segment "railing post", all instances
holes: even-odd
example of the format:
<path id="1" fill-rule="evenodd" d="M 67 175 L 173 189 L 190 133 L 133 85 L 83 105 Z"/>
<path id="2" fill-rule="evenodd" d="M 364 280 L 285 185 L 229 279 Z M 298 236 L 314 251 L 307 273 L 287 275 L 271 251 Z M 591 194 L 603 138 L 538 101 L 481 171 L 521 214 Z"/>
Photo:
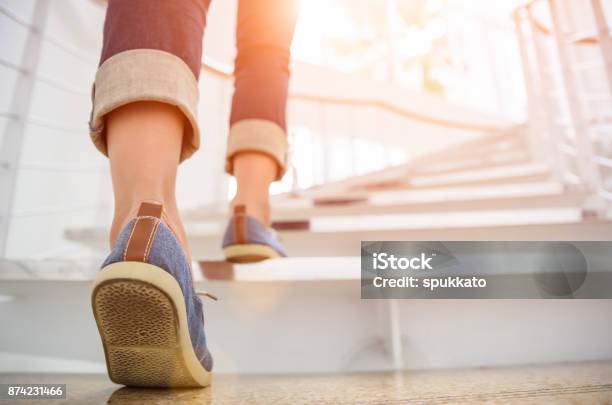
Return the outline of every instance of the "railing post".
<path id="1" fill-rule="evenodd" d="M 295 129 L 290 127 L 287 132 L 289 143 L 289 147 L 287 153 L 286 163 L 288 166 L 288 170 L 291 175 L 291 184 L 289 192 L 293 195 L 297 195 L 299 188 L 299 178 L 300 174 L 294 160 L 296 140 L 296 133 Z"/>
<path id="2" fill-rule="evenodd" d="M 524 28 L 523 17 L 524 9 L 520 8 L 513 14 L 516 30 L 517 40 L 521 57 L 521 62 L 527 98 L 528 129 L 529 133 L 530 152 L 532 160 L 540 160 L 544 158 L 543 153 L 543 139 L 545 127 L 541 122 L 542 114 L 540 113 L 541 103 L 537 101 L 539 99 L 536 88 L 536 83 L 533 72 L 531 60 L 527 46 L 527 41 Z"/>
<path id="3" fill-rule="evenodd" d="M 319 111 L 320 117 L 320 124 L 319 131 L 321 138 L 322 149 L 321 151 L 322 155 L 320 159 L 318 164 L 322 164 L 322 169 L 323 183 L 331 182 L 331 163 L 330 140 L 330 135 L 327 130 L 327 126 L 326 124 L 327 120 L 326 111 L 326 107 L 324 103 L 320 103 Z"/>
<path id="4" fill-rule="evenodd" d="M 561 69 L 561 73 L 563 81 L 563 88 L 570 112 L 570 117 L 574 133 L 578 154 L 578 164 L 581 176 L 588 189 L 595 191 L 600 188 L 601 182 L 599 174 L 594 158 L 593 147 L 589 135 L 588 127 L 586 124 L 583 110 L 580 102 L 578 90 L 572 68 L 571 57 L 567 45 L 567 41 L 562 30 L 560 7 L 559 0 L 548 0 L 548 3 L 552 19 L 552 30 L 556 45 Z"/>
<path id="5" fill-rule="evenodd" d="M 605 13 L 602 2 L 601 0 L 591 0 L 592 9 L 596 27 L 600 50 L 604 64 L 604 69 L 608 83 L 608 95 L 612 97 L 612 37 L 610 33 L 610 28 L 606 19 Z M 612 207 L 612 203 L 610 200 L 609 194 L 606 189 L 601 191 L 605 194 L 603 195 L 608 195 L 607 201 L 608 207 Z M 602 179 L 602 186 L 604 183 L 605 179 Z"/>
<path id="6" fill-rule="evenodd" d="M 597 30 L 597 34 L 599 41 L 599 48 L 601 52 L 604 63 L 604 68 L 608 82 L 609 93 L 612 93 L 612 37 L 610 34 L 610 30 L 607 23 L 601 0 L 591 0 L 592 8 Z"/>
<path id="7" fill-rule="evenodd" d="M 492 81 L 489 85 L 493 87 L 496 111 L 496 115 L 501 117 L 506 109 L 504 105 L 505 102 L 503 93 L 503 89 L 501 86 L 501 79 L 498 73 L 499 71 L 497 62 L 497 58 L 494 52 L 496 48 L 494 42 L 496 38 L 492 38 L 494 32 L 486 32 L 486 26 L 482 29 L 487 33 L 484 36 L 485 51 L 487 56 L 486 58 Z M 481 23 L 481 28 L 485 25 Z"/>
<path id="8" fill-rule="evenodd" d="M 558 181 L 565 182 L 565 178 L 568 172 L 568 167 L 566 159 L 560 152 L 560 144 L 566 142 L 562 134 L 560 134 L 555 122 L 548 93 L 553 86 L 549 76 L 543 70 L 545 66 L 546 59 L 543 53 L 541 43 L 535 26 L 533 22 L 533 15 L 528 7 L 526 10 L 533 41 L 533 48 L 536 59 L 535 63 L 536 79 L 540 86 L 533 86 L 537 95 L 537 107 L 538 121 L 547 133 L 549 145 L 549 153 L 554 166 L 554 175 Z"/>
<path id="9" fill-rule="evenodd" d="M 394 371 L 398 371 L 404 369 L 402 336 L 400 314 L 399 303 L 397 299 L 388 300 L 389 343 L 392 365 Z"/>
<path id="10" fill-rule="evenodd" d="M 209 165 L 210 169 L 215 173 L 219 173 L 215 180 L 216 197 L 214 203 L 218 209 L 225 210 L 227 205 L 230 180 L 228 176 L 225 173 L 225 157 L 223 156 Z M 225 118 L 224 123 L 228 121 L 233 92 L 233 85 L 228 81 L 221 81 L 221 88 L 219 92 L 219 117 Z M 218 146 L 222 148 L 225 143 L 225 139 L 219 139 L 219 135 L 218 133 L 215 142 L 219 142 Z M 221 128 L 227 128 L 228 132 L 230 126 Z"/>
<path id="11" fill-rule="evenodd" d="M 387 57 L 389 82 L 393 83 L 397 83 L 399 79 L 400 65 L 400 61 L 398 52 L 400 48 L 398 44 L 398 9 L 397 0 L 385 0 L 385 21 L 386 25 Z"/>

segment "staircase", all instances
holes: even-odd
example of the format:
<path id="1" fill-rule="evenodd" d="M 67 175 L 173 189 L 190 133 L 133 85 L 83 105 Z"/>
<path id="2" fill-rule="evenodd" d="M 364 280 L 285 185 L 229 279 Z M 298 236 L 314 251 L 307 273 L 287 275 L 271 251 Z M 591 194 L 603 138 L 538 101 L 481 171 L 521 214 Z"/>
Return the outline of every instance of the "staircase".
<path id="1" fill-rule="evenodd" d="M 369 174 L 275 196 L 272 200 L 272 223 L 292 256 L 306 257 L 339 256 L 359 256 L 360 240 L 612 240 L 612 221 L 598 211 L 592 193 L 576 185 L 572 186 L 559 181 L 551 165 L 534 159 L 530 155 L 523 125 L 418 158 L 408 163 Z M 219 241 L 227 221 L 226 210 L 208 206 L 186 211 L 184 217 L 194 258 L 221 259 Z M 74 229 L 67 232 L 67 237 L 104 251 L 106 244 L 105 229 Z"/>
<path id="2" fill-rule="evenodd" d="M 525 75 L 529 96 L 529 121 L 521 125 L 512 124 L 421 95 L 301 64 L 294 65 L 289 120 L 326 136 L 339 126 L 343 131 L 400 146 L 418 137 L 428 142 L 415 145 L 410 161 L 370 173 L 290 191 L 272 198 L 273 225 L 292 257 L 223 269 L 230 276 L 212 277 L 206 270 L 207 263 L 194 264 L 196 285 L 222 298 L 218 303 L 204 303 L 212 350 L 219 373 L 316 373 L 489 366 L 605 359 L 612 358 L 611 300 L 449 300 L 360 300 L 359 257 L 361 240 L 612 240 L 610 156 L 610 103 L 583 116 L 565 110 L 558 118 L 552 96 L 540 93 L 544 67 L 531 60 L 544 41 L 555 41 L 551 26 L 547 35 L 527 9 L 521 7 L 516 14 L 520 43 L 525 49 Z M 0 371 L 77 372 L 104 372 L 104 359 L 89 307 L 89 286 L 102 258 L 107 252 L 108 196 L 110 188 L 106 163 L 93 149 L 78 126 L 70 142 L 79 151 L 59 147 L 58 132 L 65 135 L 66 123 L 88 105 L 90 73 L 80 71 L 80 92 L 53 117 L 45 106 L 34 104 L 31 115 L 18 120 L 8 113 L 3 117 L 37 133 L 36 141 L 25 144 L 19 168 L 9 173 L 18 187 L 15 192 L 17 213 L 2 205 L 12 225 L 7 244 L 14 256 L 0 261 L 0 318 L 5 325 L 19 325 L 0 332 Z M 204 65 L 203 120 L 208 126 L 207 149 L 183 166 L 184 190 L 206 189 L 188 197 L 193 201 L 213 194 L 218 200 L 183 211 L 193 258 L 220 265 L 220 240 L 227 222 L 226 179 L 221 176 L 225 118 L 231 85 L 229 73 Z M 23 23 L 3 6 L 2 17 L 35 38 L 36 26 Z M 64 59 L 55 42 L 41 35 L 45 49 L 55 49 L 41 69 Z M 83 248 L 85 256 L 63 257 L 47 246 Z M 30 147 L 45 139 L 54 139 L 55 156 Z M 68 99 L 68 91 L 57 83 L 45 90 L 56 99 Z M 89 1 L 78 6 L 97 14 L 101 25 L 101 7 Z M 45 91 L 37 76 L 22 75 L 23 81 Z M 82 191 L 74 207 L 61 198 L 73 198 L 74 190 Z M 47 192 L 60 178 L 64 193 Z M 63 78 L 61 64 L 46 75 Z M 17 71 L 18 60 L 3 64 L 5 70 Z M 41 156 L 59 157 L 57 161 L 43 162 Z M 384 119 L 395 124 L 383 127 L 378 124 Z M 23 137 L 10 135 L 16 145 Z M 47 203 L 42 209 L 32 201 Z"/>
<path id="3" fill-rule="evenodd" d="M 520 126 L 424 156 L 409 163 L 365 175 L 276 196 L 272 200 L 272 223 L 291 254 L 297 256 L 350 256 L 359 254 L 359 241 L 367 240 L 612 240 L 612 221 L 600 212 L 591 192 L 579 186 L 566 184 L 559 180 L 551 164 L 530 157 L 524 126 Z M 225 225 L 227 213 L 205 207 L 185 213 L 196 256 L 214 257 L 219 234 Z"/>

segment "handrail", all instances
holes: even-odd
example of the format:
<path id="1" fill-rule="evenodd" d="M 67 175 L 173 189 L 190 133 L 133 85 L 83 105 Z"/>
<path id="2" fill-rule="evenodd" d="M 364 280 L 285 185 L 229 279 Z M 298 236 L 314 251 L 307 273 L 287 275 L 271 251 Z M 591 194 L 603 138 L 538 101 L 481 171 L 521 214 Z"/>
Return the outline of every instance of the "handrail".
<path id="1" fill-rule="evenodd" d="M 596 32 L 582 31 L 565 32 L 560 23 L 561 8 L 565 0 L 547 0 L 547 11 L 551 16 L 551 26 L 547 26 L 534 15 L 532 7 L 537 3 L 546 0 L 532 0 L 514 10 L 513 16 L 519 29 L 526 22 L 529 26 L 531 34 L 529 44 L 527 37 L 519 35 L 519 43 L 525 48 L 531 45 L 535 54 L 535 62 L 530 59 L 531 54 L 524 52 L 522 56 L 524 69 L 532 77 L 541 78 L 548 74 L 550 66 L 537 57 L 538 49 L 541 44 L 541 35 L 551 36 L 555 43 L 554 56 L 562 82 L 560 94 L 556 94 L 552 100 L 550 88 L 542 87 L 539 91 L 533 92 L 529 95 L 532 105 L 545 106 L 562 100 L 568 104 L 568 121 L 553 118 L 554 122 L 544 122 L 544 126 L 553 134 L 550 141 L 556 144 L 548 150 L 554 151 L 552 158 L 558 167 L 559 176 L 567 182 L 570 177 L 594 194 L 612 202 L 612 193 L 610 189 L 610 170 L 612 166 L 612 159 L 594 150 L 596 140 L 587 135 L 596 123 L 585 114 L 583 102 L 588 94 L 576 84 L 576 71 L 596 67 L 602 69 L 610 78 L 610 69 L 605 61 L 610 59 L 609 55 L 612 50 L 612 29 L 603 12 L 602 0 L 592 0 L 593 13 L 596 23 Z M 590 62 L 578 61 L 568 56 L 572 44 L 595 46 L 603 53 L 604 64 Z M 561 129 L 561 125 L 569 127 L 577 134 L 568 142 Z M 530 120 L 536 123 L 539 116 L 537 112 L 530 114 Z M 609 202 L 607 207 L 600 212 L 604 215 L 610 215 L 604 211 L 612 206 Z M 538 136 L 539 132 L 534 132 L 534 136 Z M 572 173 L 577 168 L 578 174 Z M 608 101 L 610 97 L 602 97 Z"/>
<path id="2" fill-rule="evenodd" d="M 426 115 L 406 109 L 395 106 L 387 102 L 371 98 L 367 99 L 350 99 L 339 97 L 324 96 L 302 93 L 289 93 L 289 99 L 326 104 L 333 104 L 347 106 L 376 108 L 392 114 L 433 125 L 462 130 L 472 130 L 482 132 L 492 132 L 500 129 L 500 127 L 496 126 L 449 120 Z M 233 69 L 227 65 L 215 61 L 206 57 L 202 65 L 202 70 L 223 79 L 229 79 L 233 78 Z"/>
<path id="3" fill-rule="evenodd" d="M 581 45 L 595 45 L 599 43 L 599 38 L 595 35 L 565 35 L 565 39 L 570 42 L 574 44 Z M 534 28 L 538 31 L 546 35 L 553 35 L 552 29 L 548 27 L 543 23 L 536 18 L 532 13 L 528 13 L 528 18 Z M 515 10 L 513 14 L 515 18 L 520 18 L 518 13 L 522 10 L 529 10 L 532 5 L 537 2 L 543 0 L 534 0 L 530 2 L 529 1 L 528 5 L 520 7 Z"/>
<path id="4" fill-rule="evenodd" d="M 202 63 L 201 68 L 202 71 L 205 71 L 221 78 L 227 79 L 231 79 L 233 76 L 233 70 L 231 66 L 215 61 L 211 58 L 205 57 Z"/>
<path id="5" fill-rule="evenodd" d="M 401 117 L 411 119 L 429 124 L 448 128 L 464 130 L 470 130 L 482 132 L 493 132 L 503 128 L 497 126 L 450 120 L 427 115 L 395 106 L 387 102 L 374 99 L 350 99 L 338 97 L 320 96 L 307 94 L 295 93 L 289 95 L 290 99 L 314 102 L 324 104 L 334 104 L 346 106 L 363 107 L 369 107 L 376 108 Z"/>

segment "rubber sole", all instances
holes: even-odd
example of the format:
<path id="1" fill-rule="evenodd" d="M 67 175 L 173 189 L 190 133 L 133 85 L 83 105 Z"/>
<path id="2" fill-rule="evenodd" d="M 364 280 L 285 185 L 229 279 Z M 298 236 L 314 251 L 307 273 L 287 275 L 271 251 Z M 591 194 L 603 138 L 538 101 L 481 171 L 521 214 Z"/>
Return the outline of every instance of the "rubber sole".
<path id="1" fill-rule="evenodd" d="M 212 373 L 206 370 L 198 360 L 192 345 L 189 333 L 184 298 L 178 282 L 164 270 L 150 264 L 138 262 L 121 262 L 109 265 L 99 272 L 94 282 L 91 299 L 94 315 L 103 344 L 107 367 L 110 379 L 116 383 L 130 386 L 151 387 L 204 387 L 210 384 Z"/>
<path id="2" fill-rule="evenodd" d="M 277 258 L 281 256 L 277 251 L 267 245 L 257 244 L 238 244 L 234 245 L 230 245 L 223 249 L 224 254 L 227 261 L 235 263 L 249 263 L 261 261 L 273 258 Z"/>

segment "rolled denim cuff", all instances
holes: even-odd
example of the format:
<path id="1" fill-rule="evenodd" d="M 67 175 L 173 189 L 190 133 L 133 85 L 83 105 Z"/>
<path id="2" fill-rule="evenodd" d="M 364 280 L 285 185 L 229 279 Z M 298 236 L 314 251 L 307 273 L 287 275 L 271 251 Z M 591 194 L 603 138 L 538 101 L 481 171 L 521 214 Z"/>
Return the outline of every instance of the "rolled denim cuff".
<path id="1" fill-rule="evenodd" d="M 278 169 L 276 179 L 274 180 L 280 180 L 286 172 L 288 143 L 285 131 L 278 125 L 271 121 L 260 119 L 246 119 L 236 122 L 231 126 L 228 140 L 225 169 L 227 173 L 233 174 L 233 157 L 237 154 L 243 152 L 257 152 L 265 154 L 271 157 L 277 164 Z"/>
<path id="2" fill-rule="evenodd" d="M 92 97 L 93 104 L 89 126 L 91 138 L 95 145 L 103 154 L 108 155 L 104 119 L 105 115 L 117 108 L 130 103 L 141 101 L 154 101 L 170 104 L 179 108 L 185 116 L 189 124 L 185 126 L 185 130 L 180 159 L 182 161 L 189 157 L 198 149 L 200 141 L 199 129 L 197 123 L 198 86 L 197 81 L 187 64 L 180 58 L 168 52 L 151 49 L 136 49 L 122 52 L 115 55 L 106 60 L 99 68 L 96 74 Z"/>

